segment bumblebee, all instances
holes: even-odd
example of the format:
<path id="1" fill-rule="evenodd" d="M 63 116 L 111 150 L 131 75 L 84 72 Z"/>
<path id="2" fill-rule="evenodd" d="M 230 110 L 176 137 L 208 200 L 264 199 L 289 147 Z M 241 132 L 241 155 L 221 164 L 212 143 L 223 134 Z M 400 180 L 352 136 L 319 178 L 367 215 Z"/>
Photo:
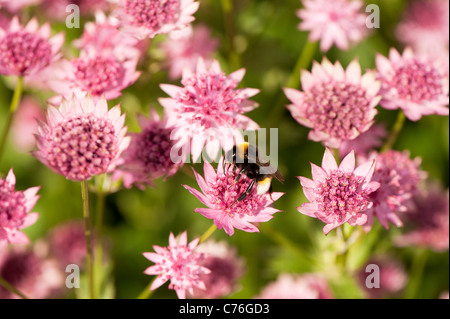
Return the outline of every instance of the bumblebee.
<path id="1" fill-rule="evenodd" d="M 242 144 L 236 145 L 225 154 L 224 166 L 227 165 L 227 170 L 232 165 L 234 173 L 238 169 L 240 169 L 235 179 L 235 183 L 238 182 L 242 175 L 246 175 L 251 181 L 246 190 L 246 191 L 239 196 L 236 201 L 242 201 L 253 189 L 256 186 L 258 196 L 267 192 L 271 193 L 271 182 L 274 176 L 279 182 L 284 182 L 284 178 L 281 173 L 267 162 L 261 162 L 259 155 L 258 148 L 255 146 L 244 141 Z"/>

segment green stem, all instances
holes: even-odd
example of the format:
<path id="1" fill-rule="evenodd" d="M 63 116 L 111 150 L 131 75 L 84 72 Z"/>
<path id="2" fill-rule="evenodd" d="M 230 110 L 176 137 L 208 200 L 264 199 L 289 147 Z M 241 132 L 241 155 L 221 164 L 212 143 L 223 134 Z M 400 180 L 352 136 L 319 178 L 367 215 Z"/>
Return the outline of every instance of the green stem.
<path id="1" fill-rule="evenodd" d="M 156 276 L 154 276 L 154 277 L 150 282 L 144 289 L 137 297 L 136 299 L 149 299 L 153 293 L 154 291 L 155 290 L 150 290 L 151 286 L 156 278 L 158 277 Z"/>
<path id="2" fill-rule="evenodd" d="M 96 295 L 99 296 L 101 295 L 102 281 L 102 276 L 100 276 L 102 270 L 103 254 L 102 244 L 103 220 L 106 195 L 101 191 L 97 192 L 96 223 L 96 251 L 94 263 L 95 263 L 95 278 L 97 278 L 97 286 Z"/>
<path id="3" fill-rule="evenodd" d="M 390 135 L 384 146 L 382 147 L 381 152 L 386 151 L 392 149 L 392 148 L 397 140 L 400 133 L 404 125 L 405 120 L 405 116 L 403 111 L 399 110 L 398 113 L 397 118 Z"/>
<path id="4" fill-rule="evenodd" d="M 22 298 L 23 299 L 30 299 L 26 296 L 11 284 L 5 279 L 0 276 L 0 286 L 2 286 L 9 291 L 14 294 Z"/>
<path id="5" fill-rule="evenodd" d="M 414 299 L 418 297 L 417 295 L 422 282 L 423 282 L 423 274 L 426 264 L 428 255 L 426 248 L 419 248 L 415 253 L 412 263 L 409 275 L 410 280 L 408 285 L 405 291 L 404 298 L 409 299 Z"/>
<path id="6" fill-rule="evenodd" d="M 201 237 L 199 243 L 199 244 L 202 243 L 210 237 L 214 232 L 217 228 L 215 224 L 212 224 Z"/>
<path id="7" fill-rule="evenodd" d="M 0 140 L 0 160 L 1 160 L 3 153 L 5 145 L 10 129 L 14 116 L 16 110 L 20 101 L 22 95 L 23 89 L 23 77 L 18 77 L 14 93 L 11 102 L 9 110 L 9 114 Z"/>
<path id="8" fill-rule="evenodd" d="M 94 276 L 93 265 L 92 258 L 93 260 L 92 238 L 91 240 L 92 234 L 90 218 L 89 198 L 88 181 L 82 181 L 81 184 L 82 199 L 83 205 L 83 214 L 85 233 L 86 244 L 87 256 L 86 258 L 87 262 L 88 276 L 89 294 L 91 299 L 95 299 L 94 284 Z"/>
<path id="9" fill-rule="evenodd" d="M 232 0 L 221 0 L 222 7 L 226 33 L 227 37 L 228 45 L 229 56 L 231 68 L 234 70 L 239 68 L 241 63 L 239 55 L 235 48 L 234 42 L 235 36 L 234 15 L 233 4 Z"/>
<path id="10" fill-rule="evenodd" d="M 300 74 L 302 69 L 308 68 L 312 61 L 318 46 L 318 42 L 311 42 L 307 41 L 301 53 L 291 74 L 286 83 L 285 88 L 294 88 L 298 89 L 300 84 Z M 272 114 L 268 118 L 270 121 L 270 123 L 277 123 L 283 113 L 285 109 L 286 98 L 283 90 L 282 91 L 272 111 Z"/>

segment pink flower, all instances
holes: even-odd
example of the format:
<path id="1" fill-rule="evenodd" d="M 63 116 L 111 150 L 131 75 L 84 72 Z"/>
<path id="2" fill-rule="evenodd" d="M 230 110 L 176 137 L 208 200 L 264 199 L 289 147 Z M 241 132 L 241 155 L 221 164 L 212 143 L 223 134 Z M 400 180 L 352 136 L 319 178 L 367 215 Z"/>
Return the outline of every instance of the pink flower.
<path id="1" fill-rule="evenodd" d="M 430 183 L 425 190 L 415 195 L 407 207 L 409 208 L 401 215 L 405 225 L 403 233 L 394 239 L 395 246 L 403 247 L 408 246 L 419 246 L 428 247 L 438 252 L 449 250 L 449 191 L 444 189 L 439 185 Z"/>
<path id="2" fill-rule="evenodd" d="M 54 261 L 45 259 L 39 255 L 37 249 L 29 249 L 29 247 L 17 246 L 13 246 L 9 249 L 0 250 L 0 276 L 29 298 L 35 299 L 54 298 L 64 285 L 64 276 Z M 0 299 L 18 299 L 20 297 L 12 293 L 0 285 Z"/>
<path id="3" fill-rule="evenodd" d="M 0 179 L 0 249 L 8 243 L 17 244 L 25 244 L 29 242 L 28 238 L 21 230 L 34 224 L 38 217 L 38 213 L 30 213 L 30 212 L 36 203 L 39 197 L 36 195 L 40 187 L 33 187 L 23 191 L 15 191 L 16 178 L 11 168 L 5 179 Z"/>
<path id="4" fill-rule="evenodd" d="M 449 104 L 449 85 L 448 72 L 437 63 L 424 58 L 417 57 L 410 48 L 405 49 L 402 55 L 392 48 L 389 54 L 389 59 L 379 54 L 376 56 L 377 76 L 382 82 L 382 87 L 380 92 L 383 98 L 379 105 L 387 109 L 396 109 L 401 108 L 409 120 L 414 121 L 419 120 L 422 116 L 431 114 L 448 115 L 450 110 L 445 106 Z"/>
<path id="5" fill-rule="evenodd" d="M 216 49 L 218 45 L 218 39 L 211 37 L 211 31 L 206 25 L 198 25 L 194 29 L 190 27 L 185 29 L 185 31 L 182 36 L 174 38 L 169 37 L 162 45 L 162 48 L 165 53 L 169 68 L 170 68 L 169 76 L 172 80 L 181 77 L 184 68 L 189 68 L 190 71 L 194 72 L 199 58 L 203 58 L 205 61 L 209 61 L 213 53 Z"/>
<path id="6" fill-rule="evenodd" d="M 43 0 L 14 0 L 16 1 L 8 0 L 1 0 L 0 3 L 0 9 L 3 6 L 5 9 L 12 13 L 16 13 L 25 7 L 34 5 L 38 4 Z"/>
<path id="7" fill-rule="evenodd" d="M 247 176 L 243 174 L 237 183 L 236 176 L 232 169 L 228 169 L 224 172 L 223 158 L 218 163 L 217 174 L 211 164 L 205 161 L 204 166 L 204 171 L 205 179 L 194 170 L 195 177 L 202 192 L 186 185 L 183 186 L 209 208 L 196 208 L 193 212 L 198 212 L 207 218 L 213 220 L 218 229 L 223 229 L 231 237 L 234 233 L 234 228 L 239 229 L 249 232 L 259 232 L 258 228 L 253 223 L 266 222 L 273 218 L 273 214 L 279 211 L 271 205 L 284 194 L 277 192 L 258 195 L 256 191 L 256 186 L 242 201 L 237 201 L 240 195 L 246 191 L 251 180 Z"/>
<path id="8" fill-rule="evenodd" d="M 366 35 L 368 30 L 366 26 L 366 15 L 360 11 L 364 2 L 357 0 L 353 1 L 347 0 L 336 0 L 332 1 L 322 0 L 303 0 L 304 9 L 298 10 L 297 15 L 302 21 L 299 25 L 299 29 L 303 31 L 310 31 L 309 36 L 310 41 L 316 41 L 320 40 L 320 45 L 321 51 L 325 52 L 329 50 L 334 43 L 340 50 L 347 50 L 351 43 L 355 43 L 361 41 Z"/>
<path id="9" fill-rule="evenodd" d="M 102 97 L 95 105 L 89 96 L 80 101 L 74 97 L 70 100 L 64 100 L 58 109 L 49 105 L 47 113 L 47 124 L 42 123 L 39 128 L 39 132 L 36 136 L 38 149 L 32 154 L 50 168 L 68 179 L 76 181 L 88 180 L 93 176 L 109 172 L 115 168 L 116 162 L 122 151 L 128 146 L 129 138 L 125 137 L 127 128 L 124 127 L 125 115 L 120 115 L 120 107 L 116 106 L 108 111 L 107 101 Z"/>
<path id="10" fill-rule="evenodd" d="M 115 14 L 121 22 L 123 32 L 131 34 L 137 38 L 143 38 L 147 37 L 152 38 L 159 34 L 163 34 L 172 33 L 183 29 L 196 19 L 192 16 L 198 9 L 200 3 L 193 0 L 121 0 Z"/>
<path id="11" fill-rule="evenodd" d="M 49 233 L 48 241 L 49 247 L 49 251 L 52 257 L 55 258 L 60 265 L 65 268 L 68 264 L 76 264 L 81 266 L 86 256 L 86 242 L 85 238 L 84 227 L 82 223 L 74 220 L 75 221 L 68 221 L 58 225 Z"/>
<path id="12" fill-rule="evenodd" d="M 176 141 L 170 140 L 172 128 L 166 126 L 166 120 L 162 121 L 156 111 L 150 110 L 150 120 L 142 116 L 137 117 L 142 130 L 140 133 L 130 133 L 131 141 L 129 146 L 122 154 L 121 158 L 122 162 L 114 174 L 116 178 L 123 178 L 124 187 L 130 188 L 134 184 L 143 189 L 145 184 L 152 186 L 152 180 L 164 176 L 168 177 L 176 173 L 178 169 L 183 163 L 174 163 L 171 158 L 171 153 Z"/>
<path id="13" fill-rule="evenodd" d="M 113 55 L 121 59 L 139 57 L 142 53 L 138 48 L 139 41 L 135 38 L 128 35 L 119 30 L 119 21 L 112 17 L 108 17 L 102 12 L 98 12 L 95 14 L 96 22 L 87 22 L 84 27 L 82 36 L 73 42 L 74 46 L 81 49 L 83 51 L 94 51 L 103 55 Z"/>
<path id="14" fill-rule="evenodd" d="M 25 27 L 21 26 L 17 17 L 14 17 L 8 27 L 8 29 L 0 29 L 0 74 L 6 75 L 27 76 L 33 75 L 39 72 L 45 68 L 59 57 L 58 53 L 64 41 L 64 35 L 60 33 L 50 38 L 51 29 L 49 23 L 45 23 L 40 29 L 36 18 L 31 19 Z"/>
<path id="15" fill-rule="evenodd" d="M 13 141 L 13 144 L 17 150 L 24 152 L 28 152 L 35 148 L 36 142 L 34 135 L 38 132 L 38 121 L 42 121 L 46 118 L 42 106 L 33 98 L 29 96 L 23 98 L 15 114 L 11 129 L 11 137 Z"/>
<path id="16" fill-rule="evenodd" d="M 84 15 L 94 14 L 94 12 L 100 11 L 108 9 L 109 4 L 107 2 L 111 0 L 41 0 L 42 2 L 41 8 L 45 11 L 47 17 L 51 19 L 61 20 L 65 20 L 70 12 L 66 12 L 67 6 L 73 4 L 78 6 L 81 14 Z"/>
<path id="17" fill-rule="evenodd" d="M 367 216 L 364 212 L 373 205 L 370 199 L 370 195 L 380 187 L 379 183 L 371 180 L 375 165 L 375 161 L 369 161 L 355 169 L 355 156 L 353 151 L 346 156 L 338 167 L 337 163 L 329 149 L 326 149 L 322 161 L 322 168 L 311 163 L 312 171 L 312 180 L 305 177 L 299 177 L 305 195 L 309 202 L 303 204 L 297 208 L 299 212 L 310 217 L 317 218 L 327 224 L 323 229 L 325 235 L 335 228 L 347 222 L 351 225 L 364 225 L 367 221 Z"/>
<path id="18" fill-rule="evenodd" d="M 81 52 L 80 57 L 70 60 L 63 60 L 56 64 L 52 68 L 53 78 L 48 81 L 49 87 L 59 95 L 50 99 L 51 104 L 60 104 L 62 98 L 69 99 L 74 95 L 79 99 L 83 99 L 89 93 L 96 102 L 102 95 L 108 100 L 117 98 L 122 94 L 121 91 L 135 82 L 140 75 L 136 70 L 137 61 L 137 56 L 129 57 L 120 57 L 110 54 L 103 54 L 92 48 Z"/>
<path id="19" fill-rule="evenodd" d="M 430 55 L 434 58 L 442 58 L 448 61 L 449 49 L 449 0 L 425 0 L 423 1 L 408 1 L 407 6 L 402 18 L 395 31 L 396 36 L 398 40 L 413 48 L 414 51 L 420 54 Z"/>
<path id="20" fill-rule="evenodd" d="M 398 295 L 405 287 L 408 281 L 408 276 L 403 265 L 398 260 L 388 256 L 377 256 L 371 258 L 362 269 L 360 269 L 358 274 L 360 285 L 367 297 L 374 299 L 391 297 L 398 297 Z M 377 287 L 369 288 L 366 281 L 371 272 L 366 272 L 367 266 L 372 264 L 379 267 L 379 286 Z"/>
<path id="21" fill-rule="evenodd" d="M 381 86 L 371 71 L 362 75 L 360 66 L 357 60 L 353 60 L 345 71 L 338 61 L 333 65 L 325 58 L 321 64 L 314 62 L 311 73 L 305 70 L 301 72 L 301 80 L 303 92 L 289 88 L 284 89 L 286 95 L 293 104 L 287 106 L 295 120 L 301 124 L 312 129 L 309 134 L 309 139 L 322 142 L 329 147 L 338 148 L 342 142 L 353 139 L 370 128 L 377 112 L 375 108 L 382 97 L 377 95 Z"/>
<path id="22" fill-rule="evenodd" d="M 384 140 L 388 135 L 384 124 L 375 124 L 365 132 L 361 134 L 353 140 L 347 140 L 342 143 L 339 148 L 339 156 L 342 157 L 349 153 L 353 150 L 356 156 L 366 156 L 372 151 L 382 146 Z"/>
<path id="23" fill-rule="evenodd" d="M 258 128 L 257 124 L 242 114 L 251 111 L 258 105 L 254 102 L 247 99 L 257 94 L 260 90 L 247 88 L 241 89 L 235 89 L 245 74 L 244 68 L 236 71 L 227 76 L 222 72 L 218 61 L 213 62 L 210 69 L 206 69 L 203 59 L 199 58 L 194 75 L 186 69 L 181 82 L 184 87 L 179 87 L 168 84 L 159 85 L 170 97 L 159 99 L 168 117 L 168 125 L 175 126 L 174 137 L 181 139 L 181 143 L 191 146 L 192 157 L 194 162 L 199 158 L 205 144 L 208 155 L 213 159 L 217 158 L 221 145 L 226 151 L 234 145 L 244 141 L 241 130 L 253 130 Z"/>
<path id="24" fill-rule="evenodd" d="M 277 280 L 268 284 L 256 298 L 259 299 L 332 299 L 333 295 L 326 280 L 322 276 L 315 274 L 293 274 L 283 273 L 278 276 Z"/>
<path id="25" fill-rule="evenodd" d="M 237 250 L 233 247 L 229 246 L 226 241 L 216 242 L 212 240 L 208 240 L 197 247 L 196 251 L 199 252 L 204 253 L 206 257 L 199 263 L 203 266 L 210 270 L 211 272 L 200 276 L 205 285 L 205 289 L 194 288 L 193 294 L 189 297 L 196 299 L 200 298 L 209 299 L 215 299 L 227 296 L 234 292 L 237 288 L 237 282 L 242 276 L 244 272 L 244 260 L 237 255 Z"/>
<path id="26" fill-rule="evenodd" d="M 426 177 L 426 173 L 420 170 L 421 158 L 410 159 L 410 153 L 406 151 L 402 152 L 391 150 L 377 155 L 372 153 L 371 158 L 376 158 L 375 170 L 373 175 L 372 180 L 380 183 L 380 188 L 371 194 L 370 197 L 374 205 L 364 213 L 369 217 L 364 229 L 370 230 L 373 224 L 374 217 L 377 217 L 381 224 L 387 229 L 389 228 L 388 222 L 393 223 L 396 227 L 400 227 L 404 226 L 397 214 L 406 210 L 405 202 L 409 199 L 417 192 L 420 181 Z"/>
<path id="27" fill-rule="evenodd" d="M 206 288 L 200 276 L 209 273 L 208 269 L 199 264 L 204 258 L 204 254 L 196 252 L 195 249 L 199 241 L 199 237 L 187 244 L 187 231 L 182 233 L 177 241 L 172 233 L 170 233 L 168 247 L 153 246 L 155 252 L 149 252 L 143 253 L 144 257 L 156 264 L 149 267 L 143 272 L 148 275 L 157 275 L 157 277 L 151 285 L 150 290 L 156 289 L 166 282 L 170 280 L 169 289 L 174 289 L 179 299 L 185 299 L 187 290 L 191 295 L 195 287 L 202 289 Z"/>

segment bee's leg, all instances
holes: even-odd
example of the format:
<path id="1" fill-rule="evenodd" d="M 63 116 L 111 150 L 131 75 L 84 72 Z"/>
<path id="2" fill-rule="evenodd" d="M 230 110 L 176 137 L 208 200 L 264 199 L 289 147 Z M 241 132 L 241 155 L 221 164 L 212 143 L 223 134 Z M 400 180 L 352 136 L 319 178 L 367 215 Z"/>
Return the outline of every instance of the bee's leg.
<path id="1" fill-rule="evenodd" d="M 273 199 L 271 195 L 272 195 L 272 185 L 270 185 L 268 192 L 271 200 L 273 201 Z"/>
<path id="2" fill-rule="evenodd" d="M 255 182 L 254 178 L 248 186 L 245 192 L 238 197 L 237 201 L 242 201 L 252 190 L 254 186 Z"/>
<path id="3" fill-rule="evenodd" d="M 242 174 L 246 171 L 247 171 L 247 168 L 245 167 L 241 169 L 236 177 L 235 181 L 238 182 L 240 179 Z"/>

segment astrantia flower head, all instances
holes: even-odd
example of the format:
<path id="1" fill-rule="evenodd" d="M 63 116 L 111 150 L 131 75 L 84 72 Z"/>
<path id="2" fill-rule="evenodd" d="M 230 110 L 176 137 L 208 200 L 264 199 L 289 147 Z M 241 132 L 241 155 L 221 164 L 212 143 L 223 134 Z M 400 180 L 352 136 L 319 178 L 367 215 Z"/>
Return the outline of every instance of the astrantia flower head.
<path id="1" fill-rule="evenodd" d="M 236 201 L 247 189 L 251 181 L 244 173 L 236 183 L 236 177 L 237 171 L 233 173 L 233 169 L 224 169 L 223 163 L 221 158 L 216 172 L 210 163 L 205 160 L 204 167 L 204 178 L 194 171 L 197 182 L 202 192 L 189 186 L 183 185 L 208 208 L 197 208 L 193 211 L 199 213 L 208 218 L 213 220 L 218 229 L 222 229 L 230 236 L 234 234 L 234 228 L 250 232 L 259 232 L 258 228 L 253 223 L 266 222 L 273 218 L 273 214 L 280 211 L 272 206 L 273 202 L 279 199 L 284 194 L 279 192 L 267 193 L 258 195 L 255 187 L 245 198 L 240 201 Z"/>
<path id="2" fill-rule="evenodd" d="M 204 253 L 206 257 L 200 264 L 208 269 L 212 272 L 200 276 L 205 285 L 205 290 L 194 288 L 194 293 L 188 297 L 194 298 L 215 299 L 227 296 L 234 292 L 237 288 L 237 283 L 244 273 L 244 260 L 237 255 L 237 250 L 233 247 L 229 246 L 226 241 L 218 242 L 209 240 L 199 245 L 196 251 Z"/>
<path id="3" fill-rule="evenodd" d="M 52 67 L 53 78 L 48 81 L 49 87 L 59 95 L 50 99 L 51 104 L 59 104 L 62 98 L 70 99 L 74 93 L 77 98 L 82 99 L 89 93 L 96 102 L 102 95 L 108 100 L 117 98 L 122 94 L 121 91 L 135 82 L 141 73 L 136 70 L 138 59 L 137 55 L 120 57 L 110 54 L 103 54 L 94 48 L 92 48 L 81 52 L 80 57 L 70 60 L 64 60 L 60 61 Z"/>
<path id="4" fill-rule="evenodd" d="M 192 71 L 195 71 L 199 56 L 206 61 L 210 59 L 212 54 L 217 47 L 218 43 L 218 39 L 211 37 L 211 31 L 206 25 L 199 25 L 194 28 L 186 28 L 182 36 L 174 38 L 169 37 L 162 45 L 162 48 L 166 55 L 168 61 L 168 65 L 170 69 L 169 75 L 171 79 L 175 79 L 181 76 L 184 68 L 188 68 Z"/>
<path id="5" fill-rule="evenodd" d="M 120 0 L 119 6 L 116 15 L 121 22 L 123 32 L 129 33 L 137 38 L 143 38 L 147 37 L 152 38 L 159 34 L 165 34 L 181 30 L 188 26 L 194 19 L 193 15 L 198 9 L 200 3 L 193 0 Z"/>
<path id="6" fill-rule="evenodd" d="M 38 199 L 37 193 L 40 187 L 33 187 L 23 191 L 19 191 L 15 190 L 16 179 L 12 169 L 11 169 L 5 179 L 0 178 L 0 248 L 9 243 L 16 244 L 24 244 L 29 242 L 28 238 L 21 230 L 34 224 L 38 217 L 38 213 L 31 213 L 31 211 Z"/>
<path id="7" fill-rule="evenodd" d="M 325 58 L 321 64 L 314 62 L 311 73 L 305 70 L 301 72 L 301 81 L 303 92 L 290 88 L 285 88 L 285 94 L 293 104 L 287 106 L 291 114 L 297 122 L 312 129 L 309 134 L 309 139 L 322 142 L 327 147 L 338 148 L 342 142 L 354 139 L 360 134 L 368 130 L 373 123 L 377 112 L 375 108 L 381 98 L 378 94 L 381 84 L 375 80 L 375 75 L 370 71 L 361 76 L 361 70 L 358 60 L 353 60 L 345 71 L 338 60 L 334 65 Z"/>
<path id="8" fill-rule="evenodd" d="M 38 150 L 33 153 L 40 161 L 56 172 L 71 180 L 78 181 L 88 180 L 93 176 L 109 172 L 115 168 L 116 162 L 122 151 L 128 146 L 129 138 L 125 136 L 127 128 L 124 127 L 125 115 L 121 115 L 118 105 L 109 110 L 106 100 L 102 98 L 95 104 L 88 95 L 82 101 L 74 97 L 70 100 L 64 100 L 58 109 L 52 106 L 48 106 L 47 117 L 47 124 L 41 123 L 39 132 L 36 136 Z"/>
<path id="9" fill-rule="evenodd" d="M 397 214 L 406 210 L 405 203 L 410 198 L 417 192 L 420 182 L 426 177 L 426 173 L 420 169 L 421 159 L 419 158 L 411 159 L 408 151 L 403 152 L 391 150 L 377 155 L 372 153 L 371 158 L 376 158 L 375 170 L 373 175 L 372 180 L 380 183 L 380 188 L 370 195 L 373 205 L 366 213 L 368 216 L 368 220 L 365 226 L 366 230 L 370 230 L 372 226 L 374 218 L 377 217 L 381 224 L 387 229 L 389 222 L 400 228 L 403 224 Z"/>
<path id="10" fill-rule="evenodd" d="M 322 52 L 327 52 L 334 43 L 340 50 L 347 50 L 351 44 L 361 41 L 367 35 L 366 19 L 366 15 L 360 11 L 364 3 L 359 0 L 335 0 L 331 1 L 325 0 L 303 0 L 304 9 L 298 10 L 297 15 L 302 21 L 299 25 L 299 29 L 303 31 L 310 31 L 309 36 L 310 41 L 316 41 L 320 40 L 320 46 Z"/>
<path id="11" fill-rule="evenodd" d="M 201 276 L 211 271 L 200 264 L 205 257 L 203 253 L 199 253 L 195 251 L 199 241 L 199 237 L 187 244 L 187 232 L 183 232 L 177 241 L 172 233 L 170 233 L 168 247 L 153 246 L 155 252 L 147 252 L 142 254 L 148 259 L 156 264 L 149 267 L 143 272 L 148 275 L 157 275 L 150 288 L 152 290 L 156 289 L 169 280 L 169 289 L 175 290 L 179 299 L 185 299 L 187 292 L 192 294 L 194 288 L 205 289 Z"/>
<path id="12" fill-rule="evenodd" d="M 61 265 L 65 268 L 69 264 L 76 264 L 81 266 L 87 254 L 85 237 L 83 223 L 80 221 L 70 221 L 60 224 L 50 231 L 48 239 L 49 251 L 52 257 Z"/>
<path id="13" fill-rule="evenodd" d="M 151 109 L 149 119 L 139 115 L 138 120 L 142 130 L 140 133 L 130 133 L 131 141 L 129 146 L 122 154 L 121 159 L 121 163 L 116 172 L 114 178 L 123 178 L 124 186 L 128 188 L 134 184 L 141 188 L 146 184 L 152 186 L 152 180 L 164 176 L 168 177 L 174 174 L 183 163 L 174 163 L 171 158 L 171 151 L 177 141 L 171 140 L 171 134 L 172 128 L 167 126 L 165 120 L 161 120 L 157 112 Z"/>
<path id="14" fill-rule="evenodd" d="M 111 0 L 41 0 L 41 8 L 45 11 L 46 15 L 49 19 L 65 20 L 67 18 L 68 14 L 66 10 L 67 6 L 72 5 L 78 6 L 79 11 L 81 15 L 87 15 L 94 14 L 94 12 L 100 11 L 108 9 L 108 2 Z"/>
<path id="15" fill-rule="evenodd" d="M 355 156 L 353 151 L 346 156 L 338 166 L 335 159 L 329 150 L 326 148 L 321 167 L 311 163 L 312 171 L 312 180 L 305 177 L 299 177 L 305 195 L 309 202 L 303 204 L 297 208 L 299 212 L 310 217 L 317 218 L 327 224 L 323 229 L 324 233 L 327 234 L 333 229 L 345 223 L 352 225 L 364 225 L 367 221 L 367 216 L 364 212 L 373 205 L 369 196 L 381 186 L 378 182 L 371 181 L 375 166 L 375 161 L 369 161 L 355 168 Z"/>
<path id="16" fill-rule="evenodd" d="M 168 117 L 168 124 L 175 126 L 174 136 L 181 138 L 184 143 L 190 143 L 193 162 L 198 159 L 206 143 L 207 155 L 216 160 L 221 146 L 224 150 L 228 150 L 234 145 L 244 141 L 241 130 L 254 130 L 258 128 L 257 124 L 242 114 L 253 110 L 258 104 L 247 99 L 257 94 L 260 90 L 247 88 L 236 89 L 245 74 L 244 68 L 236 71 L 227 76 L 222 71 L 218 61 L 213 61 L 209 71 L 205 66 L 203 59 L 199 58 L 197 65 L 196 72 L 192 73 L 186 68 L 181 81 L 183 88 L 168 84 L 162 84 L 160 88 L 171 97 L 159 99 Z"/>
<path id="17" fill-rule="evenodd" d="M 24 28 L 21 26 L 18 18 L 15 16 L 9 24 L 8 29 L 4 29 L 0 28 L 0 74 L 6 75 L 27 76 L 34 75 L 45 68 L 59 57 L 58 53 L 64 41 L 64 35 L 60 33 L 50 38 L 51 29 L 49 24 L 47 23 L 40 27 L 36 18 L 31 19 Z"/>
<path id="18" fill-rule="evenodd" d="M 439 252 L 445 251 L 449 249 L 449 189 L 443 189 L 441 185 L 431 183 L 427 185 L 427 189 L 415 195 L 407 205 L 408 209 L 403 212 L 401 216 L 404 223 L 403 233 L 394 239 L 395 245 L 400 247 L 411 246 L 417 246 L 428 247 Z"/>
<path id="19" fill-rule="evenodd" d="M 448 71 L 443 67 L 437 61 L 433 62 L 425 57 L 417 57 L 410 48 L 406 48 L 401 56 L 393 47 L 389 54 L 389 59 L 379 54 L 376 56 L 377 78 L 383 83 L 380 92 L 383 98 L 379 105 L 387 109 L 402 109 L 408 119 L 415 121 L 419 120 L 422 116 L 431 114 L 446 115 L 450 114 L 447 106 L 449 103 L 449 84 Z"/>
<path id="20" fill-rule="evenodd" d="M 269 283 L 256 298 L 259 299 L 332 299 L 333 295 L 326 280 L 319 275 L 313 274 L 303 274 L 301 275 L 284 273 L 279 275 L 276 281 Z"/>

